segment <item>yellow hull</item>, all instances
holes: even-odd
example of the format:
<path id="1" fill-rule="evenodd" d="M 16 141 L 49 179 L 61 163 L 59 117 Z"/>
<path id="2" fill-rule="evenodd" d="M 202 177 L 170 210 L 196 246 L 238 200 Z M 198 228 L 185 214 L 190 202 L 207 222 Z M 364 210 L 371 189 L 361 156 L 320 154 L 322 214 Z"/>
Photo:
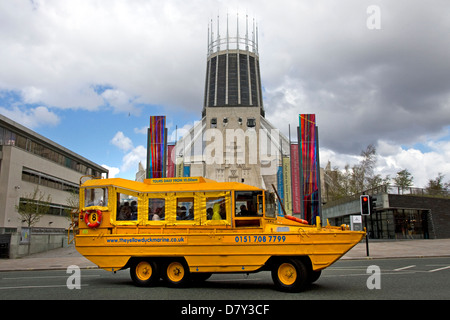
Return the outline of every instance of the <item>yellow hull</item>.
<path id="1" fill-rule="evenodd" d="M 113 271 L 124 268 L 132 257 L 184 257 L 188 265 L 190 272 L 251 272 L 262 268 L 269 259 L 274 256 L 309 256 L 313 270 L 320 270 L 327 267 L 340 258 L 363 238 L 364 232 L 356 232 L 334 228 L 298 227 L 289 226 L 293 232 L 277 232 L 269 233 L 262 230 L 248 230 L 236 232 L 229 230 L 205 230 L 201 233 L 188 229 L 164 229 L 164 233 L 158 232 L 142 234 L 117 234 L 111 235 L 95 234 L 78 235 L 76 241 L 77 251 L 104 270 Z"/>

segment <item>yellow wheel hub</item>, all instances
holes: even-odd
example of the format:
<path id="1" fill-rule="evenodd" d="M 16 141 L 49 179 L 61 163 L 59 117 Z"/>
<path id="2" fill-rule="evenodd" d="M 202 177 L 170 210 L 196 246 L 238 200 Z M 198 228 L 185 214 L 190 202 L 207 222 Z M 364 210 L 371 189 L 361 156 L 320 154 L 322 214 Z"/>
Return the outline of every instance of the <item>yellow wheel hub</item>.
<path id="1" fill-rule="evenodd" d="M 136 265 L 136 275 L 140 280 L 144 281 L 150 279 L 152 275 L 153 269 L 152 271 L 152 267 L 150 263 L 146 261 L 143 261 Z"/>
<path id="2" fill-rule="evenodd" d="M 288 263 L 284 263 L 279 266 L 278 271 L 278 277 L 281 282 L 285 285 L 291 285 L 296 281 L 297 277 L 297 272 L 295 268 L 292 264 Z"/>
<path id="3" fill-rule="evenodd" d="M 176 283 L 177 282 L 181 281 L 184 278 L 185 274 L 185 270 L 182 264 L 178 262 L 173 262 L 169 264 L 167 268 L 167 276 L 171 281 Z"/>

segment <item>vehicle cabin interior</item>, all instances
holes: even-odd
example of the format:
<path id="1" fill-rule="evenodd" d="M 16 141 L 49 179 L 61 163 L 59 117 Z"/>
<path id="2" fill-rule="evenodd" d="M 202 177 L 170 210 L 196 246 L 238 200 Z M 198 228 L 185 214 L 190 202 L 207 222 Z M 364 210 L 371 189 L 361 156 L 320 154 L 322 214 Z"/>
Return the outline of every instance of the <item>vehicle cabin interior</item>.
<path id="1" fill-rule="evenodd" d="M 84 205 L 87 210 L 91 206 L 107 206 L 113 217 L 116 225 L 159 225 L 163 224 L 172 225 L 217 225 L 239 227 L 260 227 L 264 211 L 263 191 L 217 191 L 146 193 L 141 193 L 114 187 L 86 188 Z"/>

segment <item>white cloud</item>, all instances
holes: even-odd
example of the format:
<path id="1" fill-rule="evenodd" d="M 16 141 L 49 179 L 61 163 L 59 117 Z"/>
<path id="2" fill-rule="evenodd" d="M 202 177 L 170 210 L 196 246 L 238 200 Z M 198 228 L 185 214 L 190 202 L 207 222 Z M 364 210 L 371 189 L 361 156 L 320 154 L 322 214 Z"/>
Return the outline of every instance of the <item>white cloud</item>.
<path id="1" fill-rule="evenodd" d="M 116 167 L 112 167 L 104 164 L 102 165 L 100 165 L 109 171 L 109 173 L 108 177 L 110 178 L 114 178 L 120 173 L 120 169 Z"/>
<path id="2" fill-rule="evenodd" d="M 422 188 L 427 186 L 429 180 L 437 177 L 439 173 L 445 174 L 444 181 L 450 181 L 450 163 L 448 160 L 450 156 L 450 142 L 446 141 L 444 142 L 430 142 L 424 145 L 426 150 L 420 150 L 416 147 L 402 148 L 396 145 L 385 142 L 379 143 L 377 151 L 378 155 L 377 168 L 377 173 L 384 175 L 389 174 L 393 179 L 399 171 L 406 169 L 410 172 L 413 178 L 414 186 Z"/>
<path id="3" fill-rule="evenodd" d="M 319 130 L 320 145 L 334 166 L 352 162 L 368 144 L 376 144 L 380 159 L 380 170 L 392 172 L 405 167 L 414 173 L 416 184 L 421 184 L 439 172 L 450 176 L 446 160 L 449 156 L 445 143 L 431 142 L 442 138 L 444 129 L 449 128 L 450 98 L 450 40 L 448 30 L 447 0 L 435 0 L 431 6 L 416 0 L 381 1 L 381 30 L 367 30 L 366 23 L 368 2 L 353 0 L 312 2 L 284 0 L 275 1 L 255 0 L 242 1 L 165 0 L 35 1 L 0 1 L 0 112 L 31 128 L 61 123 L 55 108 L 65 109 L 106 110 L 104 123 L 111 112 L 137 115 L 158 106 L 158 112 L 169 115 L 168 123 L 185 123 L 189 121 L 181 118 L 188 112 L 200 115 L 203 98 L 206 62 L 207 23 L 219 13 L 221 17 L 221 34 L 225 35 L 225 15 L 230 12 L 230 27 L 236 22 L 234 11 L 240 11 L 241 23 L 245 20 L 243 10 L 258 21 L 260 62 L 265 107 L 267 119 L 287 135 L 288 123 L 295 141 L 298 113 L 316 113 Z M 129 138 L 121 134 L 112 143 L 126 153 L 128 163 L 140 153 Z M 2 103 L 2 92 L 20 95 L 20 101 Z M 412 146 L 420 142 L 427 148 L 422 151 Z M 175 130 L 171 127 L 169 141 L 175 139 Z M 191 125 L 178 128 L 178 138 L 183 128 L 189 130 Z M 134 132 L 146 134 L 146 129 L 137 128 Z"/>
<path id="4" fill-rule="evenodd" d="M 319 157 L 321 162 L 320 165 L 323 169 L 327 164 L 329 160 L 330 161 L 331 167 L 332 170 L 335 166 L 339 169 L 344 170 L 344 169 L 347 164 L 351 167 L 356 164 L 361 160 L 358 156 L 346 154 L 339 154 L 329 149 L 324 148 L 320 148 L 320 153 Z"/>
<path id="5" fill-rule="evenodd" d="M 24 104 L 25 103 L 29 103 L 31 104 L 40 102 L 42 96 L 43 90 L 35 87 L 34 86 L 30 86 L 22 89 L 22 95 Z"/>
<path id="6" fill-rule="evenodd" d="M 13 120 L 29 128 L 34 129 L 39 127 L 50 126 L 57 126 L 60 122 L 60 118 L 46 107 L 42 106 L 37 107 L 26 110 L 23 110 L 16 106 L 11 109 L 0 107 L 0 113 Z"/>
<path id="7" fill-rule="evenodd" d="M 145 126 L 144 127 L 138 128 L 134 128 L 134 133 L 139 134 L 143 134 L 147 135 L 148 131 L 148 128 L 150 127 Z"/>
<path id="8" fill-rule="evenodd" d="M 429 180 L 437 177 L 439 173 L 445 174 L 444 181 L 450 181 L 450 162 L 448 161 L 450 153 L 450 142 L 444 142 L 442 143 L 429 143 L 430 151 L 422 151 L 415 148 L 402 149 L 402 151 L 396 154 L 387 157 L 387 160 L 392 162 L 392 167 L 399 168 L 396 172 L 403 169 L 408 169 L 414 178 L 414 185 L 418 187 L 426 187 Z"/>
<path id="9" fill-rule="evenodd" d="M 201 97 L 196 93 L 201 91 L 203 77 L 192 77 L 186 87 L 186 78 L 202 69 L 204 64 L 203 57 L 199 52 L 204 52 L 204 41 L 200 41 L 199 36 L 206 37 L 206 23 L 209 13 L 208 6 L 198 6 L 195 12 L 187 13 L 193 9 L 191 2 L 147 1 L 119 1 L 110 0 L 98 2 L 82 1 L 31 2 L 21 1 L 0 4 L 0 42 L 2 46 L 0 53 L 0 90 L 14 90 L 23 91 L 29 102 L 38 100 L 43 104 L 61 108 L 80 108 L 94 110 L 103 104 L 103 97 L 117 112 L 138 113 L 137 105 L 141 103 L 163 104 L 187 108 L 200 107 Z M 101 94 L 92 90 L 91 85 L 107 84 L 114 88 Z M 208 11 L 203 19 L 197 14 L 203 15 Z"/>
<path id="10" fill-rule="evenodd" d="M 423 188 L 427 186 L 429 180 L 437 177 L 439 173 L 444 174 L 444 182 L 450 182 L 450 162 L 447 160 L 450 159 L 450 142 L 446 141 L 434 142 L 430 142 L 424 145 L 426 151 L 411 147 L 402 147 L 387 141 L 379 141 L 376 147 L 377 153 L 377 161 L 374 173 L 379 174 L 384 178 L 387 174 L 392 179 L 396 176 L 397 172 L 406 169 L 410 172 L 413 178 L 413 186 Z M 320 152 L 321 167 L 325 167 L 330 159 L 332 168 L 336 167 L 342 171 L 347 163 L 351 167 L 361 161 L 360 157 L 353 155 L 338 153 L 321 147 Z"/>
<path id="11" fill-rule="evenodd" d="M 126 93 L 120 90 L 114 89 L 106 89 L 101 95 L 106 102 L 113 108 L 115 112 L 126 112 L 138 115 L 140 114 L 140 110 L 134 106 L 133 101 L 134 99 L 129 97 Z"/>
<path id="12" fill-rule="evenodd" d="M 187 123 L 182 126 L 173 128 L 173 125 L 172 128 L 173 129 L 172 131 L 168 130 L 168 142 L 173 142 L 178 140 L 185 135 L 193 128 L 195 124 L 191 123 Z"/>
<path id="13" fill-rule="evenodd" d="M 147 152 L 145 147 L 140 145 L 133 149 L 123 157 L 123 163 L 122 161 L 121 171 L 126 172 L 129 170 L 134 170 L 134 172 L 137 172 L 138 168 L 139 162 L 144 163 L 146 163 L 147 156 Z"/>
<path id="14" fill-rule="evenodd" d="M 134 147 L 132 140 L 122 133 L 124 132 L 118 131 L 111 141 L 111 143 L 126 153 L 122 159 L 122 163 L 118 172 L 116 167 L 114 171 L 112 171 L 116 174 L 121 173 L 126 175 L 128 171 L 132 170 L 134 174 L 138 169 L 139 162 L 146 163 L 147 156 L 147 152 L 145 147 L 141 145 Z"/>
<path id="15" fill-rule="evenodd" d="M 117 147 L 123 151 L 126 152 L 133 148 L 133 144 L 130 138 L 126 137 L 121 131 L 118 131 L 115 136 L 114 136 L 110 142 Z"/>
<path id="16" fill-rule="evenodd" d="M 402 151 L 402 149 L 399 145 L 391 143 L 388 141 L 383 140 L 379 140 L 377 146 L 377 153 L 380 155 L 385 157 L 390 156 L 397 154 Z"/>

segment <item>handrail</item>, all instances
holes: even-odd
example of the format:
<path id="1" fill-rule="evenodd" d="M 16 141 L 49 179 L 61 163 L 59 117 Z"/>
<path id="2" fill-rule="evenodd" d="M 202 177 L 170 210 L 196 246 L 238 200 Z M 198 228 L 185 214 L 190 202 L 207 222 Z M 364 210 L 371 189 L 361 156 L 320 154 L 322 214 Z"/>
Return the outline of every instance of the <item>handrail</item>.
<path id="1" fill-rule="evenodd" d="M 272 183 L 272 186 L 274 190 L 279 201 L 281 207 L 284 214 L 285 216 L 286 214 L 286 212 L 284 206 L 280 197 L 274 185 Z"/>
<path id="2" fill-rule="evenodd" d="M 68 244 L 70 244 L 75 241 L 76 236 L 76 232 L 78 231 L 78 216 L 79 212 L 78 209 L 73 209 L 70 213 L 71 219 L 71 223 L 68 228 Z M 71 240 L 70 233 L 72 229 L 73 238 Z M 76 214 L 77 218 L 75 220 L 75 216 Z"/>

